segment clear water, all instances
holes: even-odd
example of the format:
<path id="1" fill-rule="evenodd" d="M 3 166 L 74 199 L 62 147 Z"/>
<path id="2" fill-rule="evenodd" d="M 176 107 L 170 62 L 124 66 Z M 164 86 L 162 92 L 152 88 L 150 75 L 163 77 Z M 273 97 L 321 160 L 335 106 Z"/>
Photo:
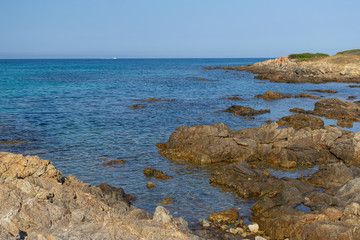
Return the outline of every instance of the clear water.
<path id="1" fill-rule="evenodd" d="M 174 198 L 174 203 L 166 207 L 176 216 L 183 216 L 193 226 L 211 213 L 226 210 L 232 207 L 239 207 L 242 216 L 250 216 L 249 207 L 253 202 L 243 200 L 230 193 L 209 185 L 210 170 L 199 166 L 170 161 L 157 153 L 156 143 L 166 141 L 172 132 L 181 125 L 212 124 L 222 122 L 230 126 L 233 130 L 250 127 L 258 127 L 267 120 L 277 121 L 282 116 L 290 115 L 288 110 L 294 107 L 312 109 L 316 100 L 308 99 L 284 99 L 276 101 L 267 101 L 253 97 L 268 90 L 296 94 L 311 89 L 331 89 L 338 90 L 339 94 L 311 93 L 314 95 L 344 99 L 352 95 L 359 96 L 357 88 L 349 88 L 347 84 L 330 83 L 321 85 L 311 84 L 294 84 L 266 83 L 253 79 L 254 75 L 250 73 L 219 70 L 203 70 L 204 66 L 248 65 L 265 59 L 128 59 L 104 60 L 0 60 L 0 141 L 22 141 L 28 144 L 16 145 L 0 145 L 0 150 L 31 155 L 36 155 L 54 162 L 55 166 L 66 175 L 71 174 L 86 182 L 96 185 L 102 182 L 106 182 L 114 186 L 124 188 L 127 193 L 137 196 L 134 205 L 152 212 L 160 201 L 170 197 Z M 222 111 L 232 105 L 242 105 L 260 109 L 270 108 L 272 113 L 257 116 L 251 121 Z M 142 172 L 145 167 L 157 168 L 175 178 L 164 181 L 146 178 Z M 125 160 L 126 164 L 115 167 L 102 165 L 104 162 L 115 159 Z M 168 102 L 137 102 L 149 98 L 176 99 Z M 245 101 L 233 101 L 220 98 L 239 95 Z M 157 188 L 147 189 L 145 184 L 150 180 L 157 184 Z M 134 104 L 145 105 L 146 109 L 129 109 Z M 360 131 L 360 124 L 355 124 L 351 131 Z M 197 81 L 193 78 L 203 78 L 211 81 Z M 326 124 L 337 124 L 332 120 L 327 120 Z"/>

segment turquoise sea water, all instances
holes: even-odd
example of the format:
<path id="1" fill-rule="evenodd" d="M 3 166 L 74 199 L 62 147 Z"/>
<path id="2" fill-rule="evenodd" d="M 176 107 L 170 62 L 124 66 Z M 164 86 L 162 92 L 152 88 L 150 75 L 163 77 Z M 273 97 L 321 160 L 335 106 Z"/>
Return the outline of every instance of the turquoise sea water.
<path id="1" fill-rule="evenodd" d="M 0 60 L 0 141 L 21 141 L 27 144 L 15 145 L 0 145 L 0 150 L 31 155 L 38 155 L 53 162 L 56 167 L 66 175 L 71 174 L 86 182 L 96 185 L 105 182 L 117 187 L 122 187 L 128 193 L 136 197 L 134 205 L 145 209 L 152 213 L 160 201 L 170 197 L 174 198 L 174 203 L 166 207 L 176 216 L 183 216 L 193 227 L 202 219 L 213 213 L 237 206 L 243 216 L 250 216 L 249 206 L 254 202 L 239 199 L 233 194 L 209 185 L 209 170 L 205 167 L 170 161 L 157 153 L 156 143 L 166 141 L 172 132 L 181 125 L 212 124 L 222 122 L 230 126 L 234 130 L 250 127 L 258 127 L 267 120 L 275 121 L 283 116 L 290 115 L 289 108 L 298 107 L 309 110 L 313 108 L 316 100 L 291 98 L 274 101 L 267 101 L 253 97 L 269 90 L 295 94 L 311 89 L 328 89 L 339 90 L 338 94 L 312 93 L 313 95 L 345 99 L 349 96 L 359 96 L 358 88 L 349 88 L 347 84 L 334 83 L 322 84 L 295 84 L 273 83 L 256 80 L 252 73 L 217 70 L 203 70 L 204 66 L 248 65 L 265 59 L 143 59 L 89 60 Z M 252 121 L 222 111 L 233 105 L 240 105 L 252 107 L 256 109 L 271 109 L 271 113 L 257 116 Z M 146 178 L 142 172 L 145 167 L 157 168 L 175 178 L 164 181 Z M 114 167 L 101 164 L 114 159 L 125 160 L 125 164 Z M 149 98 L 174 99 L 174 101 L 152 102 L 143 102 L 137 101 Z M 245 101 L 234 101 L 221 98 L 235 95 L 241 97 Z M 148 190 L 145 185 L 150 180 L 157 184 L 157 188 Z M 145 109 L 129 109 L 134 104 L 144 105 Z M 355 124 L 351 131 L 360 131 L 360 124 Z M 332 120 L 327 120 L 325 124 L 337 124 Z M 196 81 L 199 77 L 210 81 Z"/>

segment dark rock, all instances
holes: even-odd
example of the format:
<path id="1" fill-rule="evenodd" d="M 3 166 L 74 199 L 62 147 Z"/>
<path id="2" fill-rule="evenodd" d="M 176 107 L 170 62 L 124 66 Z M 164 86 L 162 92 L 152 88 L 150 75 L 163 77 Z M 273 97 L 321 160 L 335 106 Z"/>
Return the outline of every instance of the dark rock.
<path id="1" fill-rule="evenodd" d="M 225 110 L 225 112 L 229 112 L 234 113 L 235 116 L 239 115 L 242 116 L 251 116 L 260 115 L 265 113 L 269 113 L 271 111 L 268 109 L 254 110 L 254 109 L 250 107 L 238 106 L 231 106 L 231 107 Z"/>

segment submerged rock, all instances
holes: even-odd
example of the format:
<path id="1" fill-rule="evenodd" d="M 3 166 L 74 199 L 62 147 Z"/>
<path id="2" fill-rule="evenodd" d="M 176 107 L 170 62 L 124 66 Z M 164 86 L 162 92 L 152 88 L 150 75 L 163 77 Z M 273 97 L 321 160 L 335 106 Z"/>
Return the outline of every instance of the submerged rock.
<path id="1" fill-rule="evenodd" d="M 145 211 L 130 205 L 131 198 L 120 188 L 116 188 L 106 184 L 101 184 L 96 187 L 82 182 L 74 176 L 63 177 L 61 173 L 48 160 L 42 160 L 38 157 L 25 157 L 21 155 L 8 153 L 0 153 L 0 199 L 1 203 L 0 210 L 0 236 L 4 239 L 165 239 L 199 239 L 188 230 L 186 221 L 181 218 L 173 218 L 166 209 L 158 206 L 153 217 Z"/>
<path id="2" fill-rule="evenodd" d="M 251 116 L 260 115 L 266 113 L 270 113 L 270 110 L 268 109 L 254 110 L 254 109 L 250 107 L 240 106 L 231 106 L 231 107 L 225 110 L 225 112 L 230 112 L 234 114 L 236 117 L 237 115 L 244 116 Z"/>
<path id="3" fill-rule="evenodd" d="M 238 209 L 234 208 L 233 208 L 226 211 L 216 213 L 212 214 L 209 216 L 209 220 L 214 222 L 215 220 L 216 222 L 231 223 L 237 221 L 239 217 L 239 214 Z"/>

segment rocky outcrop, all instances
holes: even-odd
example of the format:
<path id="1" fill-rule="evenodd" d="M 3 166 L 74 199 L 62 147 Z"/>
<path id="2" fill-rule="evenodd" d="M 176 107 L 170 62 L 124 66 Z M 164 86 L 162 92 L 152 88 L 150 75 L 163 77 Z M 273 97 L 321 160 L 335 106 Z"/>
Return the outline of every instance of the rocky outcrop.
<path id="1" fill-rule="evenodd" d="M 298 166 L 312 166 L 317 164 L 326 163 L 337 162 L 341 161 L 347 164 L 354 163 L 360 163 L 360 133 L 355 134 L 351 132 L 345 131 L 333 126 L 327 126 L 323 128 L 313 130 L 308 127 L 297 130 L 291 127 L 283 129 L 279 129 L 277 123 L 272 123 L 267 126 L 263 125 L 258 128 L 243 129 L 236 131 L 231 131 L 225 124 L 216 124 L 212 125 L 188 127 L 182 126 L 170 136 L 168 142 L 164 144 L 164 148 L 159 151 L 159 153 L 170 159 L 177 161 L 183 161 L 201 164 L 236 161 L 244 160 L 249 161 L 260 161 L 267 164 L 288 168 L 292 168 Z"/>
<path id="2" fill-rule="evenodd" d="M 245 161 L 230 164 L 217 169 L 210 181 L 214 184 L 225 187 L 231 190 L 243 198 L 251 198 L 258 199 L 251 209 L 254 217 L 251 219 L 258 223 L 261 231 L 265 231 L 265 235 L 273 239 L 339 239 L 359 239 L 360 233 L 356 230 L 360 222 L 360 177 L 360 169 L 355 166 L 347 166 L 342 163 L 337 163 L 320 166 L 319 170 L 309 178 L 294 179 L 290 178 L 278 178 L 262 173 L 261 171 L 252 169 Z"/>
<path id="3" fill-rule="evenodd" d="M 294 128 L 299 129 L 307 127 L 309 127 L 312 129 L 320 129 L 324 127 L 324 121 L 320 118 L 304 114 L 293 114 L 295 115 L 286 116 L 281 118 L 277 123 L 280 126 L 290 126 Z"/>
<path id="4" fill-rule="evenodd" d="M 153 216 L 147 212 L 130 205 L 131 197 L 120 188 L 115 188 L 104 183 L 97 186 L 93 186 L 84 183 L 72 175 L 65 177 L 49 161 L 39 159 L 41 158 L 1 152 L 0 157 L 0 199 L 1 203 L 0 210 L 0 239 L 175 239 L 199 239 L 190 232 L 184 219 L 180 218 L 173 218 L 165 208 L 158 206 Z"/>
<path id="5" fill-rule="evenodd" d="M 355 102 L 351 102 L 342 100 L 336 98 L 326 99 L 316 102 L 314 110 L 308 111 L 298 108 L 289 111 L 301 113 L 310 114 L 331 119 L 335 119 L 339 120 L 338 124 L 339 126 L 352 127 L 352 122 L 360 122 L 360 101 Z"/>
<path id="6" fill-rule="evenodd" d="M 360 193 L 358 185 L 360 181 L 360 169 L 354 166 L 345 166 L 342 162 L 321 167 L 319 171 L 312 175 L 309 180 L 309 184 L 314 184 L 322 187 L 326 191 L 315 191 L 301 192 L 298 187 L 294 188 L 286 188 L 280 191 L 278 195 L 272 198 L 267 196 L 263 197 L 252 207 L 253 213 L 256 217 L 261 229 L 265 230 L 266 234 L 273 239 L 284 239 L 284 238 L 297 239 L 360 239 L 360 233 L 357 229 L 358 224 L 360 224 L 359 211 L 360 213 L 359 196 Z"/>
<path id="7" fill-rule="evenodd" d="M 270 109 L 266 109 L 256 110 L 250 107 L 240 106 L 231 106 L 231 107 L 225 110 L 225 112 L 230 112 L 234 114 L 235 116 L 239 115 L 242 116 L 254 116 L 263 114 L 268 113 L 270 113 Z"/>
<path id="8" fill-rule="evenodd" d="M 259 74 L 255 78 L 262 80 L 269 80 L 273 82 L 300 83 L 314 83 L 337 82 L 360 83 L 360 55 L 338 55 L 330 57 L 309 61 L 305 61 L 299 62 L 294 60 L 290 60 L 284 56 L 279 58 L 257 63 L 247 66 L 206 68 L 204 69 L 221 69 L 228 70 L 249 71 L 255 74 Z"/>

